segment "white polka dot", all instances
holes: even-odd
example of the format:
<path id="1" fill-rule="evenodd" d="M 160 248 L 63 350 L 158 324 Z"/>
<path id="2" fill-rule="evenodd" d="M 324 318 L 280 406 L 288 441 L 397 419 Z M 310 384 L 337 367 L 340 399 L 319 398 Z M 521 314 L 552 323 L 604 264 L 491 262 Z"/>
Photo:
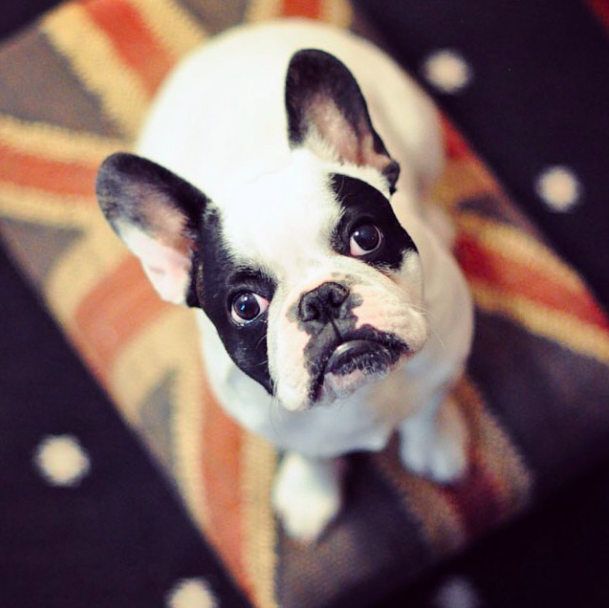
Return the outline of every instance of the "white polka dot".
<path id="1" fill-rule="evenodd" d="M 457 93 L 469 84 L 472 78 L 472 72 L 471 68 L 462 56 L 453 50 L 444 49 L 433 52 L 426 60 L 423 65 L 423 75 L 426 80 L 437 89 L 442 92 L 449 93 Z"/>
<path id="2" fill-rule="evenodd" d="M 40 472 L 50 484 L 60 486 L 76 486 L 90 470 L 90 464 L 88 456 L 80 445 L 77 439 L 69 435 L 60 435 L 58 436 L 48 436 L 41 442 L 36 451 L 34 461 Z"/>
<path id="3" fill-rule="evenodd" d="M 476 608 L 482 605 L 471 583 L 466 579 L 462 577 L 454 577 L 445 582 L 438 591 L 435 597 L 435 605 L 439 608 Z"/>
<path id="4" fill-rule="evenodd" d="M 539 195 L 551 210 L 559 212 L 563 212 L 570 211 L 581 200 L 582 188 L 580 182 L 574 174 L 568 167 L 562 166 L 555 166 L 548 168 L 540 174 L 536 182 L 536 190 Z"/>
<path id="5" fill-rule="evenodd" d="M 191 579 L 184 579 L 178 582 L 169 593 L 167 604 L 169 608 L 218 608 L 218 604 L 215 597 L 209 588 L 208 584 L 202 578 L 195 578 Z"/>

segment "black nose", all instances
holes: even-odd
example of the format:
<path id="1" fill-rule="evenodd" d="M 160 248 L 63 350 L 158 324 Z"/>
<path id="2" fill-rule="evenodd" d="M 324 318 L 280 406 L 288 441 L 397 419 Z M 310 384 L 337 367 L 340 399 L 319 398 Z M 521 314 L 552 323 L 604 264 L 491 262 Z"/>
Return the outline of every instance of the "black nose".
<path id="1" fill-rule="evenodd" d="M 334 282 L 326 282 L 315 289 L 304 294 L 301 299 L 299 305 L 299 317 L 304 322 L 313 321 L 328 322 L 339 317 L 342 305 L 349 296 L 349 289 L 341 284 Z"/>

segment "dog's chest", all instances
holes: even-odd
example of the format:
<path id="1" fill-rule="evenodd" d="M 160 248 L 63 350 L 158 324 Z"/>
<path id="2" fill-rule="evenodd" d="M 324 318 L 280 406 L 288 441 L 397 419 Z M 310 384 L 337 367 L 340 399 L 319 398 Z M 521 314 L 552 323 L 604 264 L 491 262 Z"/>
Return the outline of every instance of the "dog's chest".
<path id="1" fill-rule="evenodd" d="M 330 406 L 319 406 L 303 412 L 290 412 L 280 407 L 264 389 L 235 366 L 223 347 L 212 325 L 201 312 L 197 314 L 202 339 L 202 350 L 208 377 L 213 390 L 221 405 L 227 413 L 248 430 L 265 438 L 280 449 L 293 450 L 315 457 L 333 457 L 348 452 L 362 450 L 380 450 L 385 446 L 397 424 L 413 406 L 404 387 L 406 376 L 399 372 L 392 374 L 383 381 L 366 386 L 348 399 L 335 402 Z"/>
<path id="2" fill-rule="evenodd" d="M 249 430 L 264 437 L 280 449 L 290 450 L 315 457 L 331 457 L 354 451 L 377 451 L 385 446 L 398 421 L 404 416 L 397 404 L 382 400 L 383 392 L 378 385 L 364 388 L 348 399 L 337 401 L 329 406 L 317 406 L 302 412 L 291 412 L 279 407 L 267 396 L 263 399 L 251 399 L 250 379 L 244 376 L 236 367 L 232 369 L 231 388 L 236 389 L 233 400 L 224 402 L 225 409 L 245 427 Z"/>

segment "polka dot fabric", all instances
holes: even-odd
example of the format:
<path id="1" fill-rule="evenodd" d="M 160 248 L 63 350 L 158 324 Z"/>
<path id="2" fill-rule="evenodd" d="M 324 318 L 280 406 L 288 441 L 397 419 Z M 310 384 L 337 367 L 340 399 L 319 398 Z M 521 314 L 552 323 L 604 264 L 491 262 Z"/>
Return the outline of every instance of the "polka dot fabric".
<path id="1" fill-rule="evenodd" d="M 178 582 L 168 595 L 167 608 L 220 608 L 215 596 L 209 588 L 208 583 L 203 579 L 186 579 Z"/>
<path id="2" fill-rule="evenodd" d="M 425 81 L 440 93 L 456 94 L 466 87 L 470 82 L 472 78 L 472 69 L 464 58 L 454 51 L 445 49 L 433 52 L 424 60 L 422 73 Z"/>
<path id="3" fill-rule="evenodd" d="M 377 25 L 405 65 L 414 72 L 465 134 L 518 205 L 532 218 L 557 250 L 580 271 L 605 307 L 609 307 L 609 214 L 606 203 L 609 197 L 609 59 L 607 2 L 591 0 L 516 2 L 509 0 L 474 0 L 456 3 L 448 0 L 394 2 L 389 0 L 356 0 L 355 4 Z"/>
<path id="4" fill-rule="evenodd" d="M 35 463 L 41 474 L 49 484 L 59 486 L 76 486 L 89 473 L 90 465 L 88 457 L 76 438 L 67 435 L 46 437 L 37 448 L 35 456 Z"/>
<path id="5" fill-rule="evenodd" d="M 0 287 L 11 296 L 4 301 L 0 321 L 2 373 L 0 379 L 0 486 L 3 490 L 0 508 L 0 606 L 8 608 L 247 608 L 251 605 L 238 592 L 171 490 L 104 392 L 94 382 L 32 294 L 19 279 L 0 251 Z"/>
<path id="6" fill-rule="evenodd" d="M 582 187 L 577 177 L 569 168 L 561 166 L 556 166 L 544 170 L 537 179 L 536 184 L 536 190 L 540 198 L 542 199 L 549 209 L 558 212 L 567 212 L 573 210 L 582 197 Z"/>

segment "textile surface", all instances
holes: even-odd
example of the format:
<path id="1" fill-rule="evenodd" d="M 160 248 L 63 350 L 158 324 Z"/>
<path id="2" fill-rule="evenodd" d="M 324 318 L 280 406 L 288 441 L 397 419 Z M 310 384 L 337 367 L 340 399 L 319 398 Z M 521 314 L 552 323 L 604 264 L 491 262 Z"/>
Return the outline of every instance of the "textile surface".
<path id="1" fill-rule="evenodd" d="M 3 295 L 0 318 L 0 484 L 0 605 L 4 608 L 178 608 L 188 594 L 197 608 L 208 608 L 217 597 L 217 607 L 246 608 L 251 605 L 239 592 L 188 516 L 176 492 L 163 479 L 160 471 L 79 359 L 15 269 L 0 250 L 0 291 Z"/>
<path id="2" fill-rule="evenodd" d="M 274 520 L 268 497 L 278 456 L 269 444 L 239 429 L 217 406 L 207 386 L 191 312 L 160 303 L 137 264 L 112 233 L 97 210 L 93 189 L 97 166 L 109 152 L 129 149 L 156 88 L 177 60 L 208 37 L 236 22 L 299 14 L 361 29 L 348 6 L 339 2 L 274 1 L 201 3 L 190 0 L 95 0 L 65 4 L 0 52 L 0 231 L 14 258 L 40 291 L 53 314 L 130 425 L 143 438 L 180 493 L 190 513 L 242 589 L 258 607 L 364 606 L 414 577 L 435 562 L 545 496 L 604 453 L 609 427 L 606 399 L 609 392 L 609 323 L 578 274 L 548 246 L 542 233 L 517 208 L 448 120 L 444 124 L 448 161 L 445 173 L 435 189 L 435 199 L 452 214 L 458 229 L 457 255 L 469 279 L 477 306 L 474 350 L 467 373 L 452 397 L 469 420 L 472 434 L 470 476 L 456 487 L 442 487 L 409 474 L 399 465 L 394 443 L 383 453 L 353 455 L 346 509 L 321 543 L 310 549 L 287 540 Z"/>

